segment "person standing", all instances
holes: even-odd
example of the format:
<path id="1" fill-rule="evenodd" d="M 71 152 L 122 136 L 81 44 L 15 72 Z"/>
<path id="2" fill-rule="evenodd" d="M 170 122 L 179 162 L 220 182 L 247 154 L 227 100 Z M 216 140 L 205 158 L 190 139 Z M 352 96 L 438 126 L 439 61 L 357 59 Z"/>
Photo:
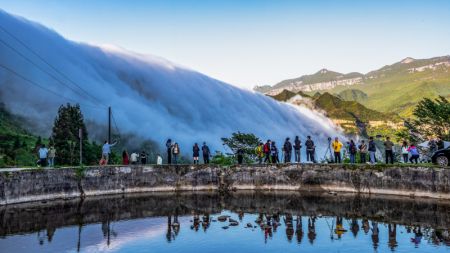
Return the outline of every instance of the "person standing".
<path id="1" fill-rule="evenodd" d="M 194 164 L 199 164 L 199 155 L 200 149 L 197 143 L 195 143 L 193 147 L 193 160 Z"/>
<path id="2" fill-rule="evenodd" d="M 271 152 L 271 140 L 266 140 L 268 141 L 264 144 L 263 151 L 265 155 L 264 163 L 271 163 L 271 156 L 270 158 Z"/>
<path id="3" fill-rule="evenodd" d="M 130 157 L 131 159 L 131 164 L 135 165 L 136 163 L 137 165 L 139 155 L 135 152 L 133 152 Z"/>
<path id="4" fill-rule="evenodd" d="M 307 139 L 305 143 L 306 147 L 306 151 L 307 161 L 311 161 L 311 162 L 315 163 L 315 159 L 314 155 L 315 151 L 315 146 L 314 142 L 311 138 L 311 136 L 307 136 Z"/>
<path id="5" fill-rule="evenodd" d="M 162 165 L 163 161 L 163 160 L 160 154 L 157 154 L 156 163 L 158 165 Z"/>
<path id="6" fill-rule="evenodd" d="M 436 141 L 436 143 L 438 150 L 444 149 L 444 140 L 443 142 L 442 137 L 438 137 Z"/>
<path id="7" fill-rule="evenodd" d="M 180 153 L 180 149 L 178 143 L 175 143 L 173 146 L 172 150 L 173 160 L 174 164 L 177 164 L 178 160 L 177 160 Z"/>
<path id="8" fill-rule="evenodd" d="M 390 137 L 386 137 L 386 141 L 384 143 L 385 148 L 386 164 L 388 164 L 390 162 L 392 164 L 394 163 L 393 159 L 393 148 L 394 144 L 390 141 Z"/>
<path id="9" fill-rule="evenodd" d="M 255 149 L 255 153 L 257 157 L 258 161 L 258 164 L 262 164 L 263 159 L 264 155 L 264 145 L 261 141 Z"/>
<path id="10" fill-rule="evenodd" d="M 204 143 L 203 141 L 202 152 L 204 163 L 205 164 L 209 164 L 210 160 L 210 156 L 211 156 L 210 150 L 205 141 Z"/>
<path id="11" fill-rule="evenodd" d="M 167 155 L 167 163 L 170 164 L 171 164 L 172 160 L 172 142 L 170 138 L 169 138 L 166 143 Z"/>
<path id="12" fill-rule="evenodd" d="M 39 157 L 39 164 L 40 166 L 45 167 L 47 164 L 48 149 L 46 148 L 44 144 L 42 144 L 38 151 Z"/>
<path id="13" fill-rule="evenodd" d="M 375 164 L 376 145 L 375 144 L 373 137 L 370 137 L 369 139 L 369 143 L 368 147 L 370 163 L 373 164 Z"/>
<path id="14" fill-rule="evenodd" d="M 401 149 L 402 157 L 403 158 L 403 162 L 406 163 L 408 162 L 409 151 L 407 150 L 409 149 L 408 145 L 406 141 L 403 141 Z"/>
<path id="15" fill-rule="evenodd" d="M 284 151 L 284 163 L 289 163 L 291 162 L 292 146 L 291 142 L 289 137 L 287 138 L 286 139 L 283 147 Z"/>
<path id="16" fill-rule="evenodd" d="M 243 163 L 244 154 L 244 150 L 241 148 L 240 147 L 237 151 L 237 160 L 239 165 Z"/>
<path id="17" fill-rule="evenodd" d="M 435 139 L 431 138 L 428 143 L 428 147 L 429 149 L 431 154 L 432 154 L 438 150 L 438 147 Z"/>
<path id="18" fill-rule="evenodd" d="M 335 137 L 335 139 L 332 143 L 332 147 L 334 152 L 335 163 L 341 163 L 341 150 L 343 146 L 343 144 L 339 141 L 338 137 Z"/>
<path id="19" fill-rule="evenodd" d="M 294 145 L 295 161 L 296 163 L 300 163 L 301 159 L 301 152 L 300 152 L 302 145 L 301 146 L 301 141 L 298 136 L 296 136 L 294 141 Z"/>
<path id="20" fill-rule="evenodd" d="M 48 159 L 49 165 L 50 167 L 54 167 L 54 160 L 56 156 L 56 150 L 53 145 L 51 146 L 50 147 L 48 153 Z"/>
<path id="21" fill-rule="evenodd" d="M 350 162 L 351 164 L 355 164 L 356 160 L 357 149 L 356 145 L 353 140 L 350 140 L 349 147 Z"/>
<path id="22" fill-rule="evenodd" d="M 272 163 L 277 164 L 275 163 L 279 163 L 278 154 L 278 147 L 277 149 L 276 144 L 274 140 L 272 143 L 271 141 L 271 147 L 270 151 L 272 162 Z"/>
<path id="23" fill-rule="evenodd" d="M 410 159 L 409 159 L 411 163 L 415 162 L 416 165 L 418 162 L 418 160 L 420 156 L 419 152 L 417 148 L 414 144 L 410 144 L 412 145 L 408 148 L 408 151 L 411 155 Z"/>
<path id="24" fill-rule="evenodd" d="M 116 140 L 113 144 L 109 144 L 107 140 L 106 141 L 105 139 L 104 144 L 102 147 L 102 155 L 103 165 L 108 165 L 109 160 L 109 156 L 111 152 L 111 147 L 115 146 L 117 143 L 117 141 Z"/>
<path id="25" fill-rule="evenodd" d="M 360 159 L 360 163 L 366 163 L 367 151 L 367 145 L 364 140 L 362 140 L 360 146 L 359 144 Z"/>
<path id="26" fill-rule="evenodd" d="M 147 154 L 143 149 L 139 156 L 141 160 L 141 164 L 144 165 L 147 163 Z"/>
<path id="27" fill-rule="evenodd" d="M 122 164 L 125 165 L 129 165 L 129 156 L 127 151 L 125 149 L 122 154 Z"/>

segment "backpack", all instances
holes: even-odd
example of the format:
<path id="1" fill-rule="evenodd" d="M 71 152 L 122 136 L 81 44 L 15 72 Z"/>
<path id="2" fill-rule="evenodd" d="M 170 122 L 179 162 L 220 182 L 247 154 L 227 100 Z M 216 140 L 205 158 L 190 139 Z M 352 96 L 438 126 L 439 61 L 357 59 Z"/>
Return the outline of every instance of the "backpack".
<path id="1" fill-rule="evenodd" d="M 357 153 L 356 146 L 357 145 L 351 145 L 350 148 L 350 152 L 353 154 Z"/>
<path id="2" fill-rule="evenodd" d="M 269 153 L 270 151 L 269 144 L 265 143 L 267 144 L 264 144 L 264 153 Z"/>
<path id="3" fill-rule="evenodd" d="M 301 148 L 301 141 L 299 140 L 295 140 L 294 148 L 297 149 L 297 150 Z"/>

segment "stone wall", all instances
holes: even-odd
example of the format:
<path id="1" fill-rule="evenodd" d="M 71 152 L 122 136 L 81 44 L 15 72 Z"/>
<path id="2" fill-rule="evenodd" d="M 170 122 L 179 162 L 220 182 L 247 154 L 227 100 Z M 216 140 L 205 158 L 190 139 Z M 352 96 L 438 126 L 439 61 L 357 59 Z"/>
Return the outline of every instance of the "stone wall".
<path id="1" fill-rule="evenodd" d="M 173 166 L 119 166 L 76 168 L 46 169 L 35 169 L 12 171 L 0 171 L 0 205 L 23 202 L 62 198 L 60 199 L 108 194 L 141 192 L 178 191 L 214 191 L 227 192 L 237 190 L 266 190 L 319 191 L 331 191 L 428 197 L 450 199 L 450 169 L 423 167 L 403 167 L 333 165 L 315 164 L 274 165 L 273 166 L 261 165 L 236 166 L 229 168 L 202 165 L 198 166 L 185 165 Z"/>

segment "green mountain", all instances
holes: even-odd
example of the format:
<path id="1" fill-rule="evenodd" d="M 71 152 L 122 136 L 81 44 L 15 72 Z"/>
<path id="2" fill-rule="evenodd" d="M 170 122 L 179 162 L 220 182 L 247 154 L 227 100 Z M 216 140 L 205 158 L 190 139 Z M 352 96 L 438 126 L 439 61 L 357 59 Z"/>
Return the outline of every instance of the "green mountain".
<path id="1" fill-rule="evenodd" d="M 306 97 L 312 103 L 303 103 L 303 101 L 291 101 L 295 104 L 302 104 L 314 107 L 311 109 L 318 109 L 324 111 L 325 114 L 337 124 L 341 126 L 346 133 L 361 134 L 366 136 L 379 134 L 386 135 L 392 135 L 395 131 L 395 127 L 389 127 L 389 125 L 394 126 L 401 126 L 401 119 L 396 114 L 379 112 L 368 108 L 356 101 L 348 101 L 327 92 L 323 93 L 324 94 L 317 93 L 312 97 Z M 285 102 L 298 94 L 284 89 L 282 92 L 271 97 L 279 101 Z"/>
<path id="2" fill-rule="evenodd" d="M 310 98 L 310 96 L 300 91 L 300 92 L 295 93 L 288 90 L 283 90 L 283 91 L 271 97 L 277 100 L 285 102 L 297 95 L 301 95 L 299 96 Z"/>
<path id="3" fill-rule="evenodd" d="M 399 118 L 395 115 L 391 114 L 383 113 L 373 110 L 367 108 L 361 104 L 355 101 L 347 101 L 343 100 L 338 97 L 327 92 L 317 97 L 314 101 L 316 106 L 322 110 L 326 111 L 328 117 L 333 119 L 337 119 L 366 122 L 373 121 L 383 121 L 387 120 L 394 121 L 399 121 Z"/>
<path id="4" fill-rule="evenodd" d="M 395 113 L 403 117 L 408 117 L 412 115 L 413 108 L 425 97 L 434 98 L 438 97 L 439 95 L 450 98 L 450 56 L 444 56 L 427 59 L 414 59 L 409 57 L 392 65 L 388 65 L 363 75 L 358 73 L 341 74 L 336 72 L 326 70 L 322 70 L 312 75 L 308 75 L 293 79 L 286 80 L 274 85 L 271 89 L 265 88 L 265 93 L 273 95 L 278 93 L 285 89 L 295 92 L 302 91 L 312 95 L 319 91 L 334 94 L 345 100 L 359 102 L 365 106 L 376 111 L 384 112 Z"/>
<path id="5" fill-rule="evenodd" d="M 347 101 L 355 101 L 361 103 L 366 102 L 368 98 L 367 94 L 361 91 L 362 90 L 352 89 L 348 89 L 340 92 L 336 95 L 340 98 Z"/>

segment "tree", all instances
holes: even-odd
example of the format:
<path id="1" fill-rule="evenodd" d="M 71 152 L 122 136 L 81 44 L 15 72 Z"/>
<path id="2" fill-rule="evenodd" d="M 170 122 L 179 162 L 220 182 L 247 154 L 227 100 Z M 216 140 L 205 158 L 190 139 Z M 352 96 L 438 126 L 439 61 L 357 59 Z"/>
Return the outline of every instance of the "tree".
<path id="1" fill-rule="evenodd" d="M 428 98 L 425 98 L 421 101 L 420 101 L 414 110 L 413 114 L 416 118 L 407 123 L 407 127 L 413 135 L 418 135 L 421 139 L 425 139 L 428 137 L 439 137 L 445 140 L 450 140 L 450 102 L 445 98 L 440 95 L 438 99 L 432 100 Z"/>
<path id="2" fill-rule="evenodd" d="M 244 155 L 246 159 L 255 160 L 256 156 L 255 151 L 256 146 L 262 141 L 260 139 L 253 134 L 249 133 L 244 133 L 236 132 L 238 133 L 233 133 L 231 137 L 229 138 L 222 138 L 220 139 L 224 142 L 222 143 L 227 146 L 232 150 L 233 154 L 236 154 L 239 149 L 241 149 L 244 151 Z"/>
<path id="3" fill-rule="evenodd" d="M 61 105 L 58 111 L 58 115 L 55 119 L 51 137 L 52 141 L 54 144 L 57 154 L 57 160 L 59 164 L 70 165 L 75 165 L 79 163 L 78 156 L 79 144 L 79 130 L 81 127 L 82 133 L 82 140 L 83 138 L 82 147 L 84 151 L 88 144 L 88 135 L 81 110 L 79 104 L 73 105 L 69 104 L 65 105 Z M 89 162 L 84 157 L 83 163 Z"/>

